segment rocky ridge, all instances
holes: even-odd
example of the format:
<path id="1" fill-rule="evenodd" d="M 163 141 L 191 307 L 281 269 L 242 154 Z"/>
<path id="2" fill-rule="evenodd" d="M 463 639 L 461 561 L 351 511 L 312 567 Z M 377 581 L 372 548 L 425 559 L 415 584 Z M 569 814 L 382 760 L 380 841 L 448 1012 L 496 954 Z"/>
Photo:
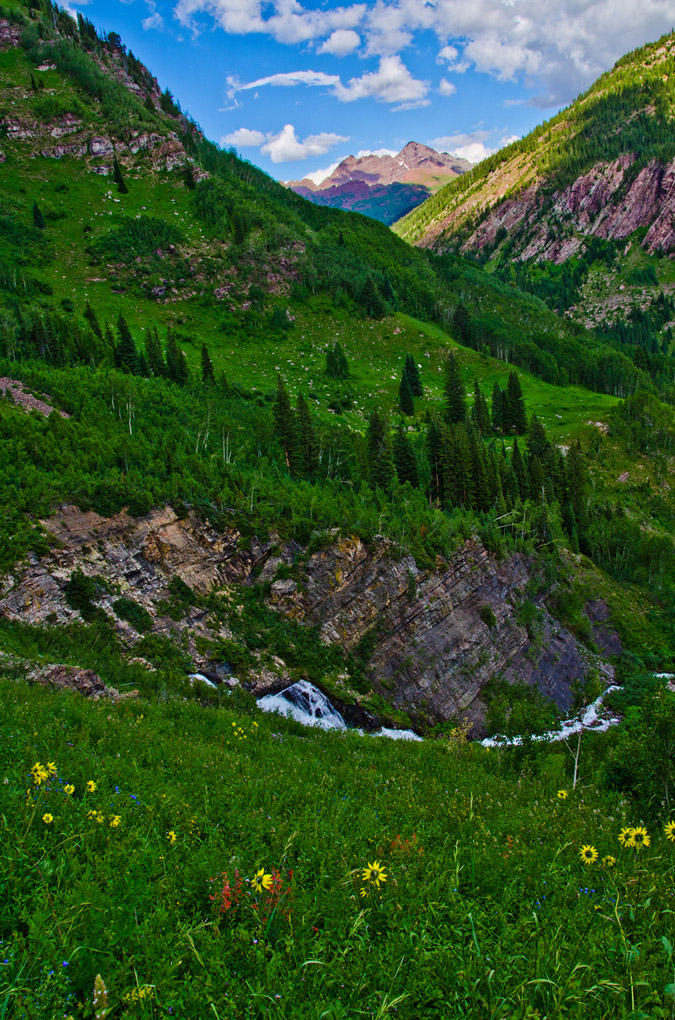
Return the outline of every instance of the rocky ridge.
<path id="1" fill-rule="evenodd" d="M 276 610 L 301 623 L 319 626 L 322 640 L 350 651 L 371 643 L 370 669 L 374 688 L 393 708 L 402 709 L 422 725 L 465 717 L 480 736 L 486 708 L 482 694 L 492 678 L 535 685 L 564 711 L 572 704 L 571 684 L 596 667 L 609 683 L 613 668 L 586 648 L 553 618 L 546 606 L 545 593 L 533 597 L 529 625 L 519 622 L 535 569 L 525 556 L 516 555 L 500 563 L 476 539 L 465 542 L 448 563 L 439 559 L 432 570 L 420 570 L 411 556 L 397 554 L 390 542 L 381 538 L 368 545 L 357 538 L 332 536 L 324 547 L 308 555 L 294 543 L 246 541 L 235 528 L 217 531 L 191 513 L 181 518 L 168 507 L 138 519 L 123 513 L 109 519 L 64 506 L 43 525 L 56 540 L 49 554 L 17 568 L 0 585 L 0 617 L 38 625 L 66 623 L 80 616 L 68 603 L 64 588 L 74 569 L 103 581 L 106 589 L 96 603 L 115 620 L 112 604 L 119 595 L 131 597 L 153 616 L 153 632 L 183 636 L 196 670 L 222 680 L 224 664 L 211 661 L 203 650 L 214 638 L 232 638 L 227 624 L 218 623 L 201 608 L 191 607 L 179 622 L 161 614 L 171 579 L 176 575 L 196 592 L 221 591 L 236 612 L 237 585 L 254 585 Z M 292 679 L 283 661 L 268 654 L 243 679 L 257 695 L 283 687 Z M 620 642 L 606 622 L 606 606 L 592 606 L 595 640 L 610 656 L 620 651 Z M 116 619 L 115 626 L 131 657 L 140 636 L 129 623 Z M 349 701 L 349 677 L 338 681 Z"/>

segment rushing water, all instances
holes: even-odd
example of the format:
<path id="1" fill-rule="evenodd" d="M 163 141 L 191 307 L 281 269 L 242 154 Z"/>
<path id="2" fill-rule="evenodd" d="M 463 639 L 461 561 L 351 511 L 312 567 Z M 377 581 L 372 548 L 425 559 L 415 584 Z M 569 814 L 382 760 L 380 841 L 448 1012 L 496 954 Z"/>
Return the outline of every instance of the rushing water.
<path id="1" fill-rule="evenodd" d="M 349 728 L 342 716 L 323 693 L 307 681 L 302 680 L 275 694 L 265 695 L 256 702 L 263 711 L 273 712 L 292 717 L 302 724 L 321 728 L 327 730 L 345 730 Z M 391 739 L 419 741 L 423 739 L 411 730 L 401 730 L 382 728 L 373 735 L 387 737 Z"/>
<path id="2" fill-rule="evenodd" d="M 619 689 L 618 685 L 611 685 L 598 698 L 581 713 L 576 718 L 562 722 L 559 728 L 531 737 L 531 741 L 540 741 L 553 742 L 566 739 L 584 730 L 596 732 L 604 732 L 621 721 L 620 717 L 612 714 L 604 710 L 604 700 L 608 694 Z M 486 747 L 520 746 L 524 740 L 518 736 L 512 737 L 496 736 L 487 738 L 481 741 L 482 745 Z"/>

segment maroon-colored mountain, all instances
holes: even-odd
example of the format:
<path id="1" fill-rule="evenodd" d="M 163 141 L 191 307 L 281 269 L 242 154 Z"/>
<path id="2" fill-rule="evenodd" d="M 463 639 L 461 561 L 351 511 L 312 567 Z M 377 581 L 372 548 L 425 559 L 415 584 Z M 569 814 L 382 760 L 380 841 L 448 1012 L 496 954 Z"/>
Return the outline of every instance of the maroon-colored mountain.
<path id="1" fill-rule="evenodd" d="M 287 186 L 304 197 L 318 204 L 359 212 L 389 224 L 413 209 L 447 182 L 470 169 L 472 163 L 446 153 L 439 153 L 430 147 L 411 141 L 395 157 L 390 155 L 357 157 L 349 156 L 339 164 L 333 172 L 318 185 L 309 179 L 287 182 Z"/>

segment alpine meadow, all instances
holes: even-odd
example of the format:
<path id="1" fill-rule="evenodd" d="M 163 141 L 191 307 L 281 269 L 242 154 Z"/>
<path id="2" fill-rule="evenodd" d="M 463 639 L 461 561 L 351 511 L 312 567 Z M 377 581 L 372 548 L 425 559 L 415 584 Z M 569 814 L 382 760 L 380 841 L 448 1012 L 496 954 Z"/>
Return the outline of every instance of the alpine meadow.
<path id="1" fill-rule="evenodd" d="M 391 179 L 353 187 L 351 156 L 319 187 L 293 191 L 206 134 L 117 34 L 47 0 L 0 1 L 0 1020 L 244 1020 L 674 1020 L 675 1011 L 675 34 L 627 54 L 569 107 L 475 165 L 410 141 L 396 157 L 365 154 L 366 169 L 383 159 Z M 395 161 L 407 151 L 423 166 L 421 184 Z"/>

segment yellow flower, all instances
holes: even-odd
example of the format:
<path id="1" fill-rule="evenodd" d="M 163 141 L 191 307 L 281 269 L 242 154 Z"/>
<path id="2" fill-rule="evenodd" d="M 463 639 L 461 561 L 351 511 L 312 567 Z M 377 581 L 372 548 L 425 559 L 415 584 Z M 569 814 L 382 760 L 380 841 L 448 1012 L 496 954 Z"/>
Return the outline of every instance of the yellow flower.
<path id="1" fill-rule="evenodd" d="M 568 795 L 568 791 L 564 789 L 562 789 L 557 791 L 557 796 L 559 800 L 563 800 L 567 799 Z"/>
<path id="2" fill-rule="evenodd" d="M 51 778 L 57 775 L 57 768 L 55 762 L 48 762 L 46 768 Z"/>
<path id="3" fill-rule="evenodd" d="M 601 865 L 606 868 L 609 869 L 614 867 L 616 863 L 616 858 L 611 855 L 607 855 L 602 858 Z"/>
<path id="4" fill-rule="evenodd" d="M 73 795 L 75 791 L 75 789 L 74 785 L 70 784 L 69 784 L 64 787 L 64 793 L 69 796 Z"/>
<path id="5" fill-rule="evenodd" d="M 43 822 L 47 825 L 51 824 L 54 820 L 53 815 L 49 813 L 45 813 L 42 817 Z"/>
<path id="6" fill-rule="evenodd" d="M 633 841 L 633 829 L 629 827 L 623 827 L 620 832 L 618 839 L 622 846 L 627 847 L 631 847 L 635 845 Z"/>
<path id="7" fill-rule="evenodd" d="M 89 780 L 86 785 L 87 789 L 87 791 L 91 793 L 95 792 L 97 788 L 96 784 L 93 780 Z"/>
<path id="8" fill-rule="evenodd" d="M 362 878 L 363 882 L 372 882 L 379 888 L 380 884 L 386 881 L 388 876 L 383 867 L 378 861 L 373 861 L 372 863 L 368 863 L 362 872 Z"/>
<path id="9" fill-rule="evenodd" d="M 98 824 L 103 824 L 105 820 L 105 816 L 101 813 L 97 813 L 96 817 L 95 819 Z"/>
<path id="10" fill-rule="evenodd" d="M 583 845 L 580 849 L 579 854 L 583 863 L 589 865 L 593 864 L 597 861 L 599 854 L 595 847 L 588 845 Z"/>
<path id="11" fill-rule="evenodd" d="M 109 820 L 110 827 L 115 828 L 119 826 L 121 822 L 121 816 L 117 815 L 112 815 Z"/>
<path id="12" fill-rule="evenodd" d="M 177 837 L 175 830 L 170 830 L 166 833 L 166 837 L 170 845 L 175 844 Z"/>
<path id="13" fill-rule="evenodd" d="M 632 829 L 632 846 L 639 850 L 650 845 L 651 839 L 645 827 L 639 826 Z"/>
<path id="14" fill-rule="evenodd" d="M 250 882 L 255 892 L 260 893 L 270 889 L 273 883 L 272 876 L 265 873 L 264 868 L 260 868 Z"/>
<path id="15" fill-rule="evenodd" d="M 670 820 L 664 827 L 664 833 L 667 839 L 671 841 L 675 842 L 675 820 Z"/>
<path id="16" fill-rule="evenodd" d="M 33 781 L 37 787 L 49 779 L 49 771 L 40 762 L 36 762 L 30 771 Z"/>

